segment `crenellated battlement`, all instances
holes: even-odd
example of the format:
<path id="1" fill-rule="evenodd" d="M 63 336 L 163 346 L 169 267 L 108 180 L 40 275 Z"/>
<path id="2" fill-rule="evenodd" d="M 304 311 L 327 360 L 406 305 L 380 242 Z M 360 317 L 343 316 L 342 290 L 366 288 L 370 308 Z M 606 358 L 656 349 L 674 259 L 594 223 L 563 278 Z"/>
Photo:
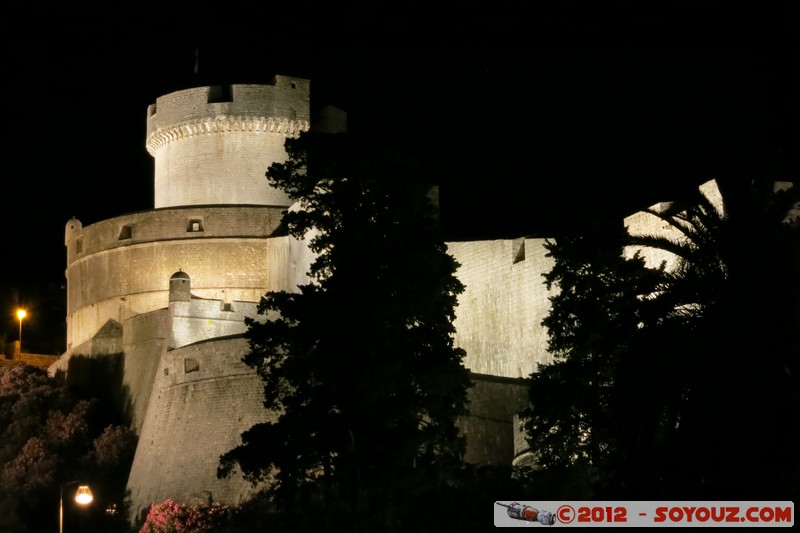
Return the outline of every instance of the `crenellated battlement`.
<path id="1" fill-rule="evenodd" d="M 283 119 L 301 124 L 310 124 L 310 81 L 304 79 L 282 76 L 275 76 L 271 85 L 253 85 L 247 84 L 199 87 L 174 92 L 157 98 L 156 103 L 147 107 L 147 143 L 149 148 L 151 136 L 162 130 L 174 129 L 182 124 L 193 123 L 203 123 L 223 117 L 239 117 Z"/>

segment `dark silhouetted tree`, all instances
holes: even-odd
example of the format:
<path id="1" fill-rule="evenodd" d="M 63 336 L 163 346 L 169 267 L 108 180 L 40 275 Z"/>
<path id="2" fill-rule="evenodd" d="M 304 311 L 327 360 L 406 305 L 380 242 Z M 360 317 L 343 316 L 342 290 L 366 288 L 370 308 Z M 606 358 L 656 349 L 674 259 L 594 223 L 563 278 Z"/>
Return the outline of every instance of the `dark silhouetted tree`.
<path id="1" fill-rule="evenodd" d="M 546 279 L 560 288 L 545 323 L 550 333 L 549 348 L 557 360 L 533 376 L 526 429 L 540 460 L 540 479 L 561 479 L 563 485 L 588 497 L 731 499 L 792 499 L 798 487 L 798 462 L 791 451 L 797 447 L 798 374 L 800 302 L 800 245 L 796 223 L 786 217 L 798 200 L 796 189 L 774 194 L 772 182 L 719 181 L 723 210 L 701 194 L 681 206 L 650 212 L 679 230 L 680 238 L 623 235 L 620 244 L 666 250 L 678 257 L 673 269 L 644 269 L 640 261 L 620 258 L 621 247 L 584 237 L 548 244 L 556 265 Z"/>
<path id="2" fill-rule="evenodd" d="M 267 174 L 271 184 L 287 192 L 299 205 L 286 213 L 284 221 L 291 235 L 307 239 L 316 257 L 310 269 L 311 281 L 297 293 L 271 292 L 258 305 L 266 321 L 248 320 L 250 352 L 243 360 L 257 371 L 264 382 L 265 406 L 279 415 L 275 421 L 256 425 L 242 435 L 243 444 L 222 457 L 221 476 L 237 464 L 251 480 L 269 480 L 281 509 L 306 513 L 317 496 L 326 512 L 312 520 L 320 528 L 327 522 L 357 530 L 408 529 L 417 511 L 431 502 L 424 498 L 441 490 L 460 467 L 464 444 L 455 425 L 458 417 L 464 415 L 469 376 L 462 363 L 463 351 L 453 346 L 454 307 L 463 287 L 454 274 L 458 264 L 447 253 L 430 193 L 433 189 L 412 160 L 383 139 L 355 137 L 349 134 L 307 134 L 287 142 L 288 161 L 272 165 Z"/>
<path id="3" fill-rule="evenodd" d="M 799 493 L 798 461 L 793 450 L 800 446 L 796 413 L 800 403 L 800 382 L 798 376 L 800 353 L 800 235 L 795 217 L 799 198 L 797 187 L 781 190 L 772 179 L 749 180 L 730 178 L 717 180 L 721 199 L 719 208 L 700 192 L 683 210 L 650 211 L 680 231 L 680 239 L 646 236 L 632 237 L 631 244 L 668 250 L 678 257 L 677 265 L 668 275 L 662 297 L 673 311 L 664 321 L 680 333 L 662 337 L 661 349 L 676 355 L 686 372 L 680 374 L 679 430 L 672 459 L 666 467 L 674 494 L 703 498 L 789 499 Z"/>
<path id="4" fill-rule="evenodd" d="M 645 328 L 651 327 L 658 317 L 658 302 L 651 297 L 661 286 L 663 271 L 647 269 L 641 258 L 625 259 L 622 253 L 626 235 L 621 225 L 597 223 L 592 234 L 565 237 L 546 241 L 547 254 L 554 259 L 553 269 L 545 275 L 546 286 L 555 292 L 550 298 L 551 310 L 543 322 L 549 334 L 548 349 L 555 359 L 552 363 L 543 365 L 531 375 L 530 406 L 523 414 L 530 444 L 537 457 L 538 469 L 532 476 L 537 485 L 547 486 L 558 497 L 592 499 L 598 490 L 606 490 L 621 475 L 620 471 L 630 453 L 623 435 L 633 429 L 625 424 L 641 424 L 625 414 L 627 398 L 621 396 L 617 373 L 630 352 L 639 342 Z"/>

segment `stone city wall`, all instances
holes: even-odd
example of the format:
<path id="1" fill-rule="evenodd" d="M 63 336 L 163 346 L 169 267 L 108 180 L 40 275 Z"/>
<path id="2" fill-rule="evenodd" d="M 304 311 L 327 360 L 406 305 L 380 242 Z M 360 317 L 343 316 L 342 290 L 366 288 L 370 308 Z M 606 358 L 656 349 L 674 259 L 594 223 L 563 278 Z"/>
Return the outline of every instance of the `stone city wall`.
<path id="1" fill-rule="evenodd" d="M 459 420 L 459 426 L 467 441 L 467 446 L 464 460 L 469 463 L 483 465 L 509 466 L 516 457 L 514 419 L 519 412 L 528 405 L 528 382 L 523 379 L 502 378 L 472 373 L 472 380 L 474 385 L 469 391 L 469 415 Z"/>
<path id="2" fill-rule="evenodd" d="M 213 237 L 266 237 L 272 235 L 280 225 L 284 209 L 259 206 L 212 206 L 190 207 L 151 210 L 128 214 L 112 218 L 83 227 L 78 220 L 72 219 L 68 222 L 64 240 L 68 250 L 67 265 L 89 255 L 135 244 L 165 240 L 198 239 Z"/>
<path id="3" fill-rule="evenodd" d="M 551 269 L 552 261 L 545 256 L 544 239 L 514 239 L 447 243 L 448 251 L 461 265 L 456 274 L 466 288 L 459 298 L 455 322 L 455 344 L 466 350 L 465 366 L 475 373 L 514 378 L 526 377 L 537 369 L 537 364 L 551 361 L 547 351 L 547 335 L 541 323 L 549 311 L 548 293 L 542 275 Z"/>
<path id="4" fill-rule="evenodd" d="M 219 457 L 240 444 L 240 435 L 254 424 L 271 419 L 271 415 L 263 407 L 263 384 L 254 371 L 240 361 L 249 348 L 243 337 L 229 337 L 199 343 L 167 352 L 156 369 L 153 389 L 128 483 L 135 512 L 169 497 L 178 501 L 194 501 L 198 492 L 211 491 L 215 501 L 234 503 L 243 501 L 255 490 L 237 473 L 231 479 L 217 480 L 216 473 Z M 510 465 L 515 456 L 515 417 L 527 403 L 528 386 L 525 380 L 472 374 L 474 385 L 469 392 L 469 414 L 458 421 L 461 434 L 466 437 L 465 461 L 482 465 Z"/>
<path id="5" fill-rule="evenodd" d="M 170 303 L 170 313 L 172 324 L 170 329 L 171 335 L 168 348 L 170 350 L 201 341 L 214 338 L 240 334 L 246 332 L 245 317 L 258 318 L 257 303 L 236 301 L 228 303 L 219 300 L 201 299 L 194 298 L 188 301 L 176 301 Z"/>
<path id="6" fill-rule="evenodd" d="M 161 359 L 166 351 L 166 343 L 169 335 L 169 309 L 161 309 L 153 312 L 141 314 L 126 320 L 123 326 L 124 371 L 123 384 L 127 394 L 128 404 L 128 409 L 131 415 L 131 426 L 140 435 L 148 408 Z"/>
<path id="7" fill-rule="evenodd" d="M 211 492 L 214 501 L 237 503 L 252 494 L 254 490 L 238 473 L 229 479 L 217 480 L 216 471 L 220 456 L 241 443 L 241 433 L 258 423 L 269 420 L 269 414 L 263 407 L 263 385 L 253 370 L 240 361 L 248 348 L 245 338 L 236 337 L 208 341 L 169 351 L 162 357 L 156 373 L 154 385 L 128 482 L 134 513 L 138 513 L 152 503 L 171 498 L 177 501 L 196 502 L 198 493 Z"/>

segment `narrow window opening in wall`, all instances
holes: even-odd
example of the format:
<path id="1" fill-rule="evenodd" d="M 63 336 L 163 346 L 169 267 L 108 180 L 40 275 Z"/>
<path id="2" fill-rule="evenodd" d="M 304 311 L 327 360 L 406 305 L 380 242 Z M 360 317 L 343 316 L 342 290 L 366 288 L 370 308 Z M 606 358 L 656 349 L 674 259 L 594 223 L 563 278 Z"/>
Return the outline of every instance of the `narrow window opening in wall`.
<path id="1" fill-rule="evenodd" d="M 82 238 L 78 238 L 76 242 L 76 253 L 79 254 L 83 252 L 83 240 Z"/>
<path id="2" fill-rule="evenodd" d="M 233 310 L 233 308 L 231 304 L 229 303 L 224 303 L 223 306 L 222 310 L 225 311 L 232 312 Z"/>
<path id="3" fill-rule="evenodd" d="M 165 376 L 168 376 L 169 374 L 169 368 L 164 368 L 164 371 L 163 372 Z"/>
<path id="4" fill-rule="evenodd" d="M 212 103 L 233 102 L 232 85 L 217 85 L 209 88 L 208 99 L 208 103 Z"/>
<path id="5" fill-rule="evenodd" d="M 523 237 L 518 239 L 514 239 L 512 242 L 513 264 L 520 262 L 525 260 L 525 241 Z"/>
<path id="6" fill-rule="evenodd" d="M 184 372 L 189 373 L 199 371 L 199 362 L 195 359 L 190 358 L 186 358 L 184 361 Z"/>
<path id="7" fill-rule="evenodd" d="M 132 235 L 132 226 L 130 225 L 124 225 L 121 229 L 119 235 L 118 240 L 124 240 L 131 239 Z"/>
<path id="8" fill-rule="evenodd" d="M 203 225 L 202 220 L 198 219 L 189 219 L 187 226 L 187 232 L 203 232 Z"/>
<path id="9" fill-rule="evenodd" d="M 292 89 L 296 89 L 297 87 L 296 82 L 291 82 L 291 87 Z"/>

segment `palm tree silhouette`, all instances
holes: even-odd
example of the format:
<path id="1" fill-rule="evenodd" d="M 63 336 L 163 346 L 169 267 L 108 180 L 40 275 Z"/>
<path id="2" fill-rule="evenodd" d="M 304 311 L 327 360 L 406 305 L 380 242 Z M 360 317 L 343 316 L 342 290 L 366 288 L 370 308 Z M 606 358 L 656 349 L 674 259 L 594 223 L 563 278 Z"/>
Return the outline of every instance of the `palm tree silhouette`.
<path id="1" fill-rule="evenodd" d="M 777 497 L 798 486 L 798 462 L 790 451 L 797 443 L 796 409 L 800 404 L 798 373 L 800 317 L 800 243 L 797 219 L 799 197 L 797 188 L 771 180 L 716 180 L 717 190 L 707 188 L 685 205 L 653 208 L 646 211 L 677 230 L 677 237 L 649 234 L 629 236 L 628 246 L 643 250 L 663 250 L 675 257 L 669 268 L 663 269 L 663 282 L 651 297 L 665 311 L 659 326 L 659 349 L 673 353 L 672 363 L 681 369 L 664 369 L 663 375 L 674 381 L 665 411 L 671 413 L 672 436 L 669 466 L 662 466 L 672 474 L 675 491 L 691 487 L 694 497 Z"/>

